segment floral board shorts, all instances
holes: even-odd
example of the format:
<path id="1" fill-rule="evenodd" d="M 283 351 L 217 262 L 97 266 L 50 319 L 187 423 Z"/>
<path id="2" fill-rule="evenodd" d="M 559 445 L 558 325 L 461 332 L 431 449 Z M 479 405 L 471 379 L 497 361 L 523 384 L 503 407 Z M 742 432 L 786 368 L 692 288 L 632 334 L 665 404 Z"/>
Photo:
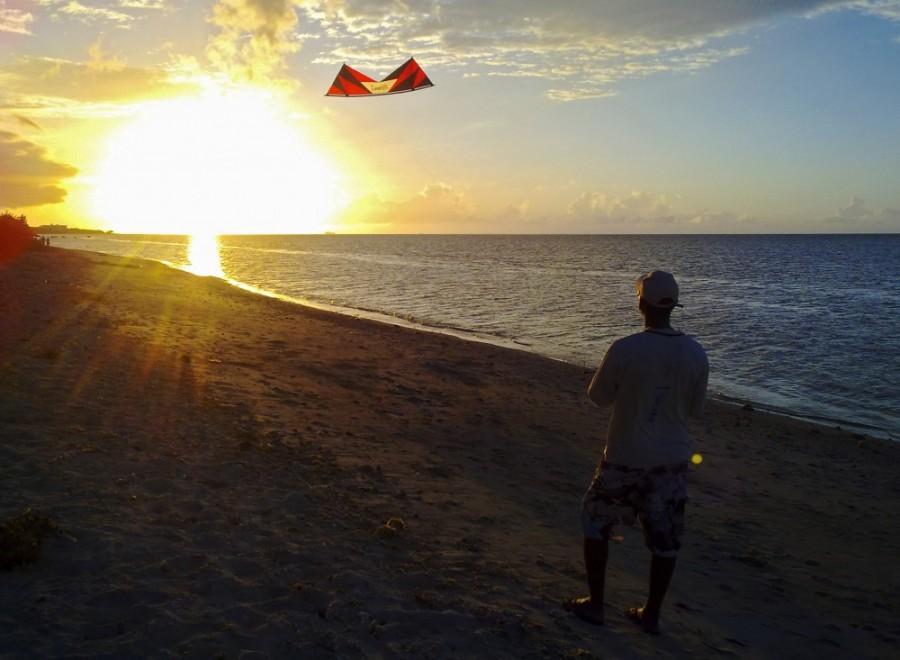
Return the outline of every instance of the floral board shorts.
<path id="1" fill-rule="evenodd" d="M 687 463 L 649 468 L 633 468 L 602 461 L 582 502 L 582 523 L 584 534 L 588 539 L 607 540 L 616 524 L 633 526 L 636 520 L 640 522 L 646 546 L 653 554 L 668 557 L 675 557 L 680 549 L 684 526 L 688 467 Z"/>

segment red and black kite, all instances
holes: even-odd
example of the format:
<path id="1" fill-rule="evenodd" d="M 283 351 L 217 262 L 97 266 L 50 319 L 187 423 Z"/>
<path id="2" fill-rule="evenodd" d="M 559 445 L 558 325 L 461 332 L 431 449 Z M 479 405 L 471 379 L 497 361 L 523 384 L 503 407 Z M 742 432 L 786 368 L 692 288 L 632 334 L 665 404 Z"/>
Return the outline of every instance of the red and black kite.
<path id="1" fill-rule="evenodd" d="M 408 92 L 433 86 L 433 84 L 414 59 L 410 57 L 407 61 L 390 74 L 380 81 L 376 81 L 362 73 L 344 64 L 335 79 L 326 96 L 349 97 L 361 97 L 394 94 Z"/>

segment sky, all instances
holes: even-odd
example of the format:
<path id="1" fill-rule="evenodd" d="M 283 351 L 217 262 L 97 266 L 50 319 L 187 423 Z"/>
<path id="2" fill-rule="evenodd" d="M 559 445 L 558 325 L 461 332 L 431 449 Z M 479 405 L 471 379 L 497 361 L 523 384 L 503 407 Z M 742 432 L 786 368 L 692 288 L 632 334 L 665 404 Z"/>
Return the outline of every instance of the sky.
<path id="1" fill-rule="evenodd" d="M 900 0 L 445 0 L 0 0 L 0 208 L 25 214 L 33 225 L 53 223 L 144 233 L 792 233 L 900 232 Z M 379 80 L 413 55 L 436 86 L 397 96 L 352 99 L 323 96 L 343 62 Z"/>

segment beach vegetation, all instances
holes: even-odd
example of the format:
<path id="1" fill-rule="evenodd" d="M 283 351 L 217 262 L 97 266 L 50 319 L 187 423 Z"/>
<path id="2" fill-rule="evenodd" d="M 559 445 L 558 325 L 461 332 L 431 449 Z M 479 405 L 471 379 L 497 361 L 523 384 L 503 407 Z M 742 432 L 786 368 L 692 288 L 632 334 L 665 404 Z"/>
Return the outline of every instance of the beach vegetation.
<path id="1" fill-rule="evenodd" d="M 0 570 L 10 570 L 21 565 L 37 561 L 40 555 L 40 550 L 43 539 L 56 529 L 55 523 L 46 515 L 29 508 L 14 515 L 7 519 L 0 522 Z"/>
<path id="2" fill-rule="evenodd" d="M 0 214 L 0 263 L 8 262 L 36 243 L 36 233 L 29 227 L 25 214 L 16 215 L 9 211 L 5 211 Z"/>

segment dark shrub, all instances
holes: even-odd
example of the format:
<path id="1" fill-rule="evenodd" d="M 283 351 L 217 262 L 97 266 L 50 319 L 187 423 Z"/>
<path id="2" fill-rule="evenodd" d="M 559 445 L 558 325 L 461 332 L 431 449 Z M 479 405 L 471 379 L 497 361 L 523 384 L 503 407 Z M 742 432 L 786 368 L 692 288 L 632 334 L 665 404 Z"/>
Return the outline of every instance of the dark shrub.
<path id="1" fill-rule="evenodd" d="M 6 263 L 12 260 L 33 244 L 35 237 L 35 233 L 28 225 L 25 215 L 16 216 L 9 212 L 5 212 L 0 215 L 0 264 Z"/>

